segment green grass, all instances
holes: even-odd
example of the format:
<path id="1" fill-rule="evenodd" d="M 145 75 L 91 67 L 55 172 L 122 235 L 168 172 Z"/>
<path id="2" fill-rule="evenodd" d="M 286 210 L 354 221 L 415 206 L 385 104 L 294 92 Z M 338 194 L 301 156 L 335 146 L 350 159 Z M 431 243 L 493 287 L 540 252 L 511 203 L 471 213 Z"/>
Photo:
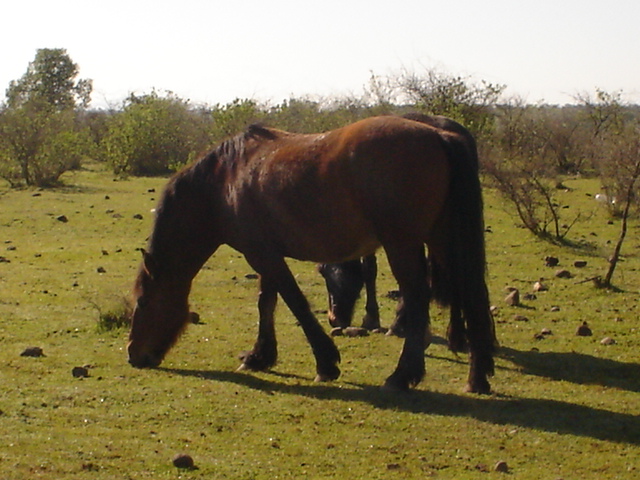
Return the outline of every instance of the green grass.
<path id="1" fill-rule="evenodd" d="M 214 256 L 195 280 L 191 303 L 203 323 L 191 326 L 158 370 L 135 370 L 126 363 L 126 328 L 104 329 L 104 314 L 117 314 L 131 286 L 152 220 L 151 212 L 165 179 L 149 178 L 115 181 L 96 165 L 64 176 L 67 189 L 0 191 L 0 256 L 9 261 L 0 263 L 0 479 L 153 479 L 442 478 L 593 479 L 636 478 L 640 473 L 640 382 L 638 312 L 640 273 L 638 222 L 633 220 L 623 251 L 624 258 L 613 280 L 622 292 L 599 291 L 589 282 L 578 282 L 606 271 L 606 258 L 620 230 L 587 194 L 598 193 L 595 180 L 567 179 L 567 221 L 579 211 L 590 218 L 576 225 L 568 237 L 579 247 L 560 247 L 539 241 L 517 227 L 493 191 L 486 191 L 486 211 L 489 282 L 502 350 L 498 358 L 493 396 L 481 397 L 461 393 L 467 373 L 467 358 L 454 356 L 439 342 L 427 350 L 427 378 L 413 393 L 393 396 L 377 388 L 395 366 L 401 346 L 400 339 L 374 335 L 364 338 L 336 337 L 342 356 L 342 378 L 331 384 L 314 384 L 314 362 L 303 335 L 289 311 L 281 303 L 278 313 L 280 360 L 273 373 L 237 373 L 237 353 L 252 346 L 256 333 L 256 281 L 244 277 L 251 271 L 240 255 L 225 247 Z M 313 265 L 293 262 L 292 267 L 323 323 L 326 300 L 322 282 Z M 505 286 L 515 286 L 526 294 L 541 277 L 550 288 L 518 308 L 504 304 Z M 379 286 L 384 324 L 392 319 L 395 303 L 381 294 L 396 287 L 382 258 Z M 554 254 L 575 277 L 557 280 L 542 259 Z M 197 470 L 177 470 L 170 461 L 180 451 L 193 455 Z M 447 313 L 433 308 L 434 333 L 442 337 Z M 23 357 L 19 354 L 30 345 L 44 348 L 44 358 Z M 575 337 L 575 328 L 586 320 L 594 331 L 593 337 Z M 89 378 L 73 378 L 72 367 L 89 365 Z M 508 462 L 508 475 L 492 471 L 499 460 Z M 541 341 L 533 338 L 543 327 L 553 331 Z M 584 270 L 572 267 L 578 258 L 589 261 Z M 603 347 L 599 341 L 609 335 L 617 343 Z M 513 320 L 515 314 L 528 317 L 527 322 Z M 66 224 L 56 219 L 65 214 Z"/>

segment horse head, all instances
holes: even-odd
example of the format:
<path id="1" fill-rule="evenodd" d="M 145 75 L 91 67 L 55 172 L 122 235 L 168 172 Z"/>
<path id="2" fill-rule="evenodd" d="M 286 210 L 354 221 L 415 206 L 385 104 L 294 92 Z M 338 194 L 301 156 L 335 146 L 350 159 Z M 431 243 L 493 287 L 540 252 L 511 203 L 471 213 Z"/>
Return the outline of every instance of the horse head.
<path id="1" fill-rule="evenodd" d="M 128 346 L 129 361 L 133 366 L 141 368 L 159 366 L 167 352 L 175 342 L 187 323 L 189 310 L 188 301 L 191 280 L 162 268 L 162 263 L 149 253 L 143 251 L 143 258 L 135 284 L 133 292 L 134 307 Z"/>

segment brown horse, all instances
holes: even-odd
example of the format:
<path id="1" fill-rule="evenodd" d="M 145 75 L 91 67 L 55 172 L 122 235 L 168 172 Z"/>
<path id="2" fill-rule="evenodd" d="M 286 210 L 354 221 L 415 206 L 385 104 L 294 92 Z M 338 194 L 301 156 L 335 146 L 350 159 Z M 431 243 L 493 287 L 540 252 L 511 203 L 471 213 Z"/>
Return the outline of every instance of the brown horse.
<path id="1" fill-rule="evenodd" d="M 324 134 L 302 135 L 255 126 L 225 143 L 170 180 L 159 203 L 155 223 L 134 288 L 135 305 L 128 349 L 130 363 L 137 367 L 157 367 L 188 322 L 188 298 L 193 278 L 220 245 L 226 244 L 244 254 L 249 264 L 260 274 L 259 333 L 253 349 L 244 356 L 242 368 L 267 371 L 277 360 L 274 312 L 279 293 L 301 325 L 316 359 L 317 380 L 331 380 L 339 377 L 339 351 L 319 323 L 284 260 L 288 257 L 320 263 L 336 263 L 369 255 L 383 247 L 403 298 L 402 315 L 407 334 L 397 367 L 385 383 L 386 388 L 403 391 L 418 384 L 424 375 L 425 332 L 429 321 L 430 288 L 427 281 L 427 263 L 424 246 L 441 257 L 451 280 L 445 284 L 460 301 L 467 323 L 470 357 L 468 391 L 483 393 L 491 391 L 487 377 L 493 373 L 494 330 L 485 280 L 485 261 L 481 190 L 477 172 L 470 165 L 461 137 L 420 123 L 395 117 L 373 117 Z"/>
<path id="2" fill-rule="evenodd" d="M 351 325 L 355 304 L 364 286 L 366 294 L 365 314 L 362 321 L 362 327 L 371 330 L 380 328 L 379 306 L 377 301 L 376 286 L 377 262 L 374 254 L 360 259 L 334 264 L 323 264 L 319 266 L 319 271 L 325 279 L 329 301 L 329 324 L 334 327 L 345 328 Z M 479 166 L 476 142 L 472 134 L 461 124 L 447 117 L 428 115 L 416 112 L 406 114 L 401 117 L 426 124 L 449 133 L 458 134 L 467 151 L 467 159 L 478 172 Z M 447 335 L 450 349 L 457 352 L 465 350 L 467 345 L 465 324 L 461 316 L 460 306 L 450 294 L 451 288 L 440 288 L 432 292 L 434 299 L 443 306 L 450 306 L 451 315 Z M 388 333 L 404 337 L 404 327 L 401 316 L 396 318 Z M 430 254 L 428 258 L 431 267 L 429 274 L 437 275 L 447 268 L 432 263 L 439 261 Z M 443 282 L 435 280 L 436 287 Z"/>

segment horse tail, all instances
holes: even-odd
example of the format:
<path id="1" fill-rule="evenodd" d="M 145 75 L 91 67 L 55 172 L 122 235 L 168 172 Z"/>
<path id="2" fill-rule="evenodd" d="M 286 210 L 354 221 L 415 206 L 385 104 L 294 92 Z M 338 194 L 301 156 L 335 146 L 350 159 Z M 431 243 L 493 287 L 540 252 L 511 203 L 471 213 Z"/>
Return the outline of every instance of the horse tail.
<path id="1" fill-rule="evenodd" d="M 474 141 L 471 145 L 465 137 L 458 134 L 442 134 L 441 136 L 450 164 L 451 178 L 446 222 L 450 235 L 447 242 L 444 260 L 440 265 L 435 258 L 431 263 L 431 280 L 434 299 L 451 307 L 451 320 L 447 334 L 450 348 L 455 351 L 465 350 L 468 344 L 472 354 L 476 353 L 488 362 L 487 371 L 493 372 L 493 354 L 497 345 L 494 321 L 490 310 L 489 297 L 486 281 L 486 262 L 482 189 L 478 172 L 478 159 Z"/>

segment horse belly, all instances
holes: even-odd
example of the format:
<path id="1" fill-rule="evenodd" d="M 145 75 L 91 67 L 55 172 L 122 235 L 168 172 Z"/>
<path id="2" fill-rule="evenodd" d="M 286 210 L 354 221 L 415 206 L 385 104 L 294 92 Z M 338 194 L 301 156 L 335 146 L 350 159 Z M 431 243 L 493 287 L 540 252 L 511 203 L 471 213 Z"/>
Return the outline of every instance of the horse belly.
<path id="1" fill-rule="evenodd" d="M 285 256 L 301 260 L 312 261 L 318 263 L 334 263 L 354 259 L 374 253 L 381 246 L 370 223 L 359 215 L 349 215 L 336 209 L 331 216 L 324 212 L 315 218 L 300 223 L 290 229 L 282 228 L 280 237 Z"/>

